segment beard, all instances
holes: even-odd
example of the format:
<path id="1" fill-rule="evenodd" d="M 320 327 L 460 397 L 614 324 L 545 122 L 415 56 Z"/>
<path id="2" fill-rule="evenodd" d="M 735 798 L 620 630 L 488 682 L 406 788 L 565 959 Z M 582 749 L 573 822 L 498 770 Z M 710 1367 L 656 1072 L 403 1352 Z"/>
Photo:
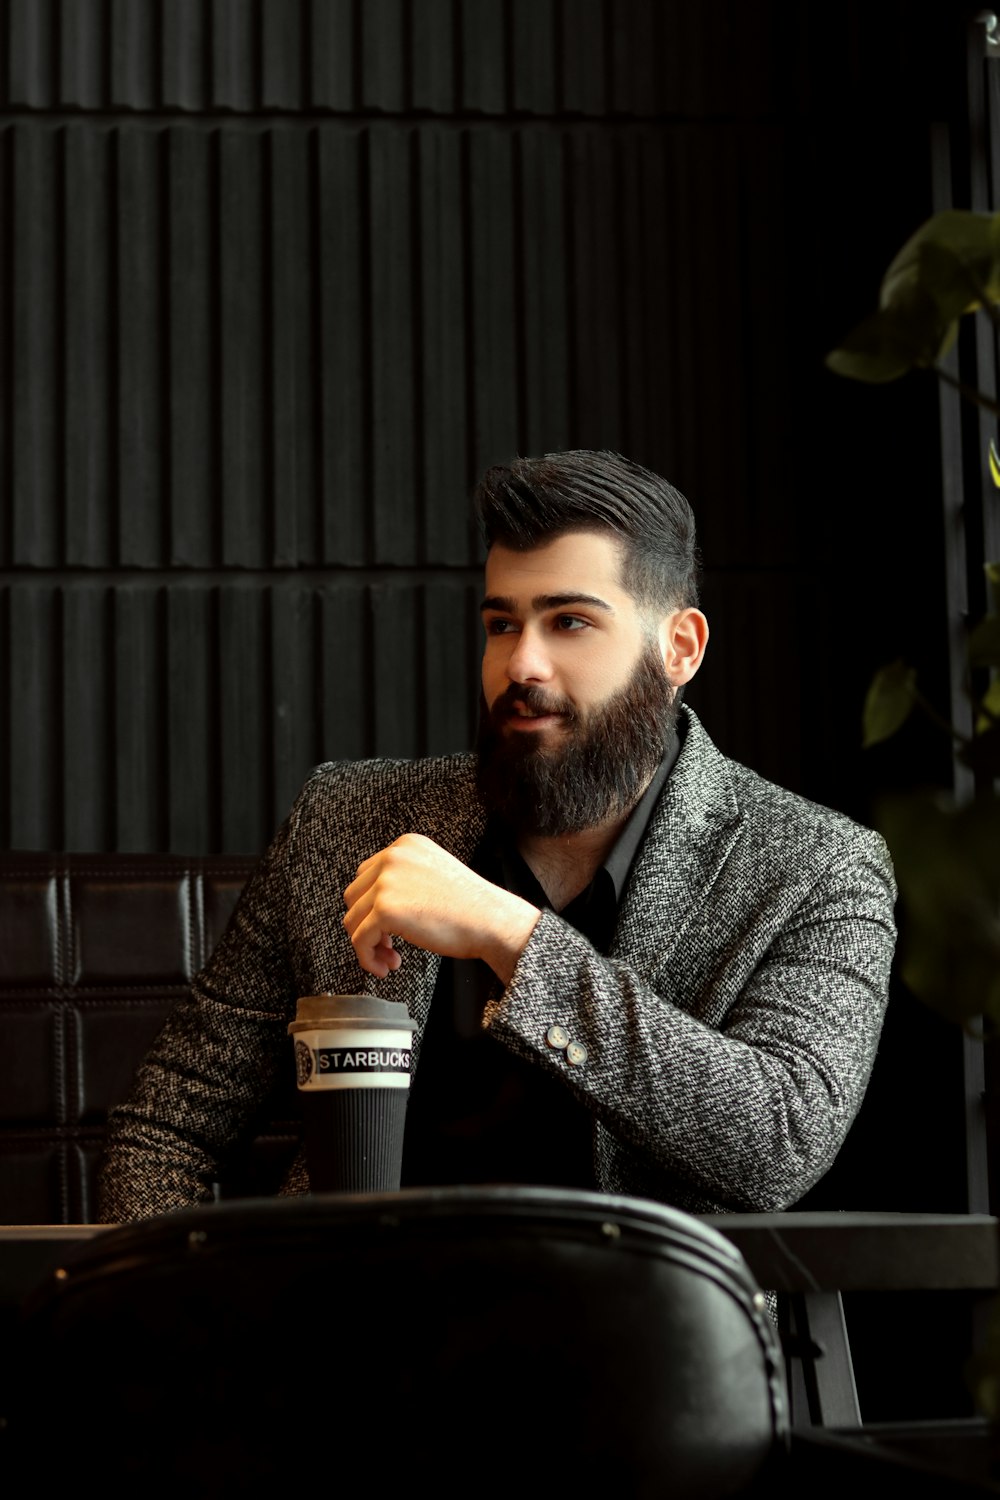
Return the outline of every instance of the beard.
<path id="1" fill-rule="evenodd" d="M 489 708 L 482 701 L 477 746 L 477 784 L 488 811 L 502 819 L 516 836 L 530 834 L 547 837 L 577 833 L 626 816 L 642 794 L 656 770 L 675 729 L 678 707 L 676 691 L 667 677 L 655 645 L 647 643 L 627 684 L 602 704 L 582 714 L 567 700 L 554 698 L 539 688 L 512 683 Z M 556 741 L 546 745 L 531 731 L 504 732 L 503 724 L 518 702 L 534 713 L 559 713 L 564 723 Z"/>

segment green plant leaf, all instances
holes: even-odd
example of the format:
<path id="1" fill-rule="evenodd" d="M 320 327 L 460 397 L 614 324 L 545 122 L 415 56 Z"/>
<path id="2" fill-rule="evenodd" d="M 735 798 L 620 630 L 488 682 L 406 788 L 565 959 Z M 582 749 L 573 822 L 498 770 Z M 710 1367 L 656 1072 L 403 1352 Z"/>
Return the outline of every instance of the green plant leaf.
<path id="1" fill-rule="evenodd" d="M 944 798 L 917 794 L 893 799 L 879 807 L 877 820 L 892 853 L 905 919 L 901 924 L 900 975 L 917 996 L 947 1017 L 966 1022 L 984 1013 L 995 1027 L 1000 1020 L 1000 799 L 989 795 L 960 808 Z"/>
<path id="2" fill-rule="evenodd" d="M 973 631 L 968 642 L 968 656 L 971 667 L 1000 667 L 1000 615 L 994 614 L 985 617 Z"/>
<path id="3" fill-rule="evenodd" d="M 1000 216 L 948 210 L 925 221 L 897 253 L 881 281 L 878 311 L 852 330 L 841 346 L 826 357 L 826 365 L 836 373 L 872 383 L 895 379 L 912 368 L 933 366 L 956 339 L 958 318 L 986 302 L 1000 301 Z"/>
<path id="4" fill-rule="evenodd" d="M 899 378 L 915 367 L 932 366 L 954 338 L 955 329 L 942 316 L 933 297 L 917 286 L 909 290 L 899 304 L 879 310 L 854 328 L 840 346 L 826 355 L 825 364 L 835 373 L 871 383 L 883 383 Z"/>
<path id="5" fill-rule="evenodd" d="M 986 563 L 984 569 L 992 598 L 994 611 L 1000 613 L 1000 563 Z"/>
<path id="6" fill-rule="evenodd" d="M 981 711 L 977 719 L 976 729 L 977 733 L 984 733 L 1000 720 L 1000 679 L 993 679 L 980 700 L 980 707 Z"/>
<path id="7" fill-rule="evenodd" d="M 878 670 L 868 689 L 863 710 L 863 747 L 867 748 L 888 738 L 897 732 L 912 711 L 915 699 L 915 671 L 900 660 Z"/>
<path id="8" fill-rule="evenodd" d="M 995 440 L 991 438 L 989 443 L 988 454 L 988 462 L 989 472 L 995 488 L 1000 489 L 1000 450 L 998 450 Z"/>

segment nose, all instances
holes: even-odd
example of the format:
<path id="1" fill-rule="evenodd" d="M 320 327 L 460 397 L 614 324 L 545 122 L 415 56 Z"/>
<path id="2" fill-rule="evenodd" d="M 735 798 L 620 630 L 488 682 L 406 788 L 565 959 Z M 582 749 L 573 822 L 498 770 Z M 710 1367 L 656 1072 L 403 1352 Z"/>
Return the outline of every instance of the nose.
<path id="1" fill-rule="evenodd" d="M 549 681 L 552 676 L 552 665 L 543 642 L 538 633 L 526 626 L 522 628 L 506 664 L 506 674 L 511 682 L 527 684 Z"/>

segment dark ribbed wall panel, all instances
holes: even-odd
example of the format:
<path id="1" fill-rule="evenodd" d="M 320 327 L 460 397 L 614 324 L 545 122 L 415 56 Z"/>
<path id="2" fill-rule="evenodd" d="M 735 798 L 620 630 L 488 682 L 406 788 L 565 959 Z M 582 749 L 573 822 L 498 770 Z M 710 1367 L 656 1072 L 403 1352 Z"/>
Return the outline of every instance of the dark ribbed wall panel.
<path id="1" fill-rule="evenodd" d="M 842 105 L 846 90 L 878 104 L 905 79 L 917 93 L 926 81 L 927 58 L 920 31 L 930 18 L 904 0 L 884 6 L 885 26 L 865 32 L 868 45 L 859 47 L 858 18 L 868 0 L 839 7 L 836 19 L 820 6 L 721 0 L 709 7 L 686 0 L 159 0 L 5 0 L 0 10 L 9 40 L 0 81 L 0 107 L 206 111 L 289 111 L 657 115 L 763 114 L 799 105 L 806 84 Z"/>
<path id="2" fill-rule="evenodd" d="M 775 418 L 765 401 L 773 341 L 752 336 L 752 304 L 735 277 L 721 284 L 699 249 L 701 235 L 736 246 L 750 266 L 767 264 L 777 281 L 781 261 L 765 246 L 768 230 L 740 212 L 754 180 L 776 169 L 767 134 L 649 129 L 410 126 L 270 128 L 73 124 L 7 126 L 0 143 L 13 209 L 0 318 L 11 331 L 1 437 L 9 458 L 12 519 L 0 539 L 0 566 L 264 568 L 268 566 L 472 564 L 478 555 L 466 498 L 477 473 L 512 454 L 573 445 L 616 447 L 660 468 L 707 501 L 726 492 L 733 469 L 745 477 L 749 506 L 704 540 L 718 564 L 774 546 L 755 513 L 754 463 L 770 463 Z M 671 232 L 671 220 L 699 226 L 699 237 Z M 725 442 L 718 441 L 718 412 L 726 412 Z"/>
<path id="3" fill-rule="evenodd" d="M 0 590 L 3 698 L 0 719 L 9 737 L 12 797 L 6 787 L 4 843 L 16 848 L 107 850 L 260 849 L 281 821 L 310 767 L 324 759 L 445 753 L 472 745 L 478 697 L 478 584 L 458 576 L 423 585 L 392 578 L 315 584 L 299 581 L 169 584 L 154 580 L 118 584 L 19 582 Z"/>
<path id="4" fill-rule="evenodd" d="M 905 237 L 898 204 L 921 202 L 924 104 L 936 43 L 901 1 L 878 11 L 857 0 L 836 11 L 732 0 L 711 7 L 664 0 L 0 0 L 0 836 L 20 848 L 251 851 L 267 840 L 309 765 L 325 756 L 420 753 L 469 745 L 477 707 L 475 585 L 480 556 L 467 496 L 487 464 L 549 449 L 611 446 L 668 475 L 690 495 L 699 517 L 715 636 L 706 674 L 691 693 L 726 750 L 807 791 L 808 746 L 749 684 L 777 673 L 794 715 L 800 670 L 812 677 L 802 708 L 827 759 L 833 801 L 855 741 L 854 723 L 821 696 L 844 667 L 824 631 L 821 568 L 850 594 L 885 600 L 886 572 L 865 579 L 855 535 L 840 519 L 844 495 L 867 516 L 899 482 L 859 474 L 841 437 L 859 406 L 823 384 L 822 355 L 864 309 L 857 224 L 890 251 Z M 808 598 L 791 588 L 797 570 L 810 576 Z"/>

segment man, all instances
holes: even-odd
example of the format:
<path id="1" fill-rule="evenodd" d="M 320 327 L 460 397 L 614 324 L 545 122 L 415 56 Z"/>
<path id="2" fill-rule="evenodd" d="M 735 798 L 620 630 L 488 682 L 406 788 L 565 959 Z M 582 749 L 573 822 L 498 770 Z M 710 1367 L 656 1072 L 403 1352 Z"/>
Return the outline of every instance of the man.
<path id="1" fill-rule="evenodd" d="M 102 1185 L 101 1217 L 118 1221 L 209 1198 L 221 1162 L 252 1118 L 291 1046 L 285 1031 L 298 994 L 372 992 L 404 1002 L 417 1025 L 403 1183 L 535 1181 L 631 1193 L 696 1211 L 784 1208 L 828 1169 L 860 1104 L 880 1033 L 894 939 L 892 873 L 878 836 L 772 785 L 721 755 L 679 695 L 701 665 L 709 630 L 698 605 L 694 521 L 685 499 L 663 479 L 615 454 L 574 451 L 490 469 L 475 496 L 487 543 L 482 725 L 476 756 L 319 766 L 248 886 L 217 951 L 143 1063 L 130 1099 L 112 1113 Z M 284 1190 L 309 1186 L 300 1158 Z"/>

